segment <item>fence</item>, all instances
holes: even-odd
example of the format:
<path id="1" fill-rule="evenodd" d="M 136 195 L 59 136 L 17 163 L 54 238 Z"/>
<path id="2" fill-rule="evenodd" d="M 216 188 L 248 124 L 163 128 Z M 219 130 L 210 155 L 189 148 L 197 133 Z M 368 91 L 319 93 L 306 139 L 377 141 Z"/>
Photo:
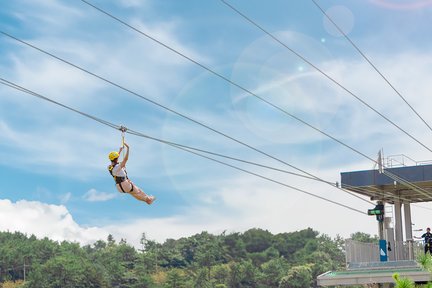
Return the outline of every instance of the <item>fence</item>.
<path id="1" fill-rule="evenodd" d="M 347 239 L 345 243 L 346 253 L 346 263 L 347 267 L 357 267 L 364 263 L 375 263 L 380 262 L 380 256 L 379 245 L 374 243 L 365 243 L 356 241 L 351 239 Z M 420 254 L 424 253 L 422 242 L 404 241 L 400 242 L 388 243 L 387 251 L 388 257 L 389 262 L 394 261 L 410 261 L 408 263 L 413 263 L 417 258 Z"/>

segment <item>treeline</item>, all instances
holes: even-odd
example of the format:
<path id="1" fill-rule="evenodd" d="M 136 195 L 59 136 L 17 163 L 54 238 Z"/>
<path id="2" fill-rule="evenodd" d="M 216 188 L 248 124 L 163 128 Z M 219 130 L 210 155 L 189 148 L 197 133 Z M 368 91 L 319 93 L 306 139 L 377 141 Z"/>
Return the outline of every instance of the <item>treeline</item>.
<path id="1" fill-rule="evenodd" d="M 170 239 L 161 244 L 147 238 L 143 232 L 140 249 L 136 249 L 124 240 L 117 241 L 110 235 L 106 241 L 98 241 L 91 245 L 82 246 L 66 241 L 59 243 L 46 238 L 42 239 L 20 233 L 0 232 L 0 283 L 11 285 L 12 282 L 25 283 L 19 287 L 35 288 L 46 287 L 76 288 L 107 287 L 216 287 L 315 287 L 316 276 L 327 271 L 343 268 L 345 262 L 343 240 L 339 237 L 333 239 L 309 228 L 298 232 L 274 234 L 262 229 L 251 229 L 243 233 L 236 233 L 213 235 L 205 232 L 176 240 Z M 356 236 L 368 237 L 361 233 Z"/>

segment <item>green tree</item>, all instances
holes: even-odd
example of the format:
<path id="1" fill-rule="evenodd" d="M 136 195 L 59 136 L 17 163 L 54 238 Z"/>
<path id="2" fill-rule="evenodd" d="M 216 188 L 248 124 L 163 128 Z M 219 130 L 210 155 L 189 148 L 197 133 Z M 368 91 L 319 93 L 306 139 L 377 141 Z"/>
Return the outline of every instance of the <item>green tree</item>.
<path id="1" fill-rule="evenodd" d="M 211 236 L 207 236 L 207 239 L 201 245 L 196 248 L 195 262 L 198 267 L 202 267 L 207 269 L 207 280 L 210 280 L 211 274 L 211 268 L 222 261 L 224 252 L 221 244 L 218 237 Z"/>
<path id="2" fill-rule="evenodd" d="M 156 287 L 151 275 L 145 273 L 141 274 L 140 273 L 136 273 L 136 282 L 133 284 L 129 286 L 132 288 L 149 288 Z"/>
<path id="3" fill-rule="evenodd" d="M 228 287 L 232 288 L 236 288 L 241 287 L 241 281 L 243 276 L 242 275 L 241 266 L 240 264 L 235 262 L 231 262 L 229 265 L 230 270 L 229 268 L 228 283 Z"/>
<path id="4" fill-rule="evenodd" d="M 128 269 L 133 269 L 137 258 L 138 256 L 136 251 L 135 248 L 125 243 L 121 243 L 123 244 L 118 245 L 114 251 L 115 255 L 115 258 L 119 261 L 120 261 L 121 265 Z"/>
<path id="5" fill-rule="evenodd" d="M 393 279 L 394 279 L 396 284 L 395 287 L 396 288 L 415 288 L 415 284 L 411 279 L 405 278 L 400 278 L 398 273 L 396 273 L 393 275 Z"/>
<path id="6" fill-rule="evenodd" d="M 304 248 L 307 243 L 314 239 L 318 236 L 318 232 L 317 232 L 310 228 L 304 230 L 288 233 L 282 233 L 278 234 L 273 237 L 274 246 L 284 258 L 293 263 L 297 260 L 293 257 L 299 250 Z"/>
<path id="7" fill-rule="evenodd" d="M 260 277 L 259 282 L 263 287 L 277 287 L 282 277 L 287 274 L 288 268 L 288 264 L 286 260 L 282 257 L 278 257 L 270 260 L 267 262 L 261 265 L 261 269 L 262 273 Z"/>
<path id="8" fill-rule="evenodd" d="M 300 266 L 295 266 L 290 269 L 287 274 L 287 275 L 282 278 L 279 284 L 279 288 L 301 288 L 310 287 L 312 283 L 312 273 L 311 269 L 309 265 L 304 265 Z"/>
<path id="9" fill-rule="evenodd" d="M 245 259 L 247 255 L 245 244 L 240 236 L 240 233 L 234 233 L 227 235 L 222 237 L 223 244 L 226 250 L 226 258 L 230 261 L 235 259 L 238 260 Z"/>
<path id="10" fill-rule="evenodd" d="M 168 268 L 181 268 L 186 266 L 186 262 L 179 248 L 178 243 L 176 240 L 172 239 L 167 239 L 160 247 L 157 251 L 158 263 L 159 261 L 160 266 Z"/>
<path id="11" fill-rule="evenodd" d="M 54 257 L 46 262 L 45 264 L 38 266 L 30 273 L 26 287 L 31 288 L 38 288 L 42 287 L 47 288 L 80 288 L 103 287 L 108 287 L 106 280 L 101 277 L 101 273 L 93 266 L 91 262 L 86 259 L 73 254 L 66 254 L 60 256 Z"/>
<path id="12" fill-rule="evenodd" d="M 8 281 L 1 283 L 0 282 L 0 287 L 3 288 L 22 288 L 24 284 L 23 280 L 19 280 L 17 281 Z"/>
<path id="13" fill-rule="evenodd" d="M 198 269 L 196 275 L 194 285 L 193 287 L 196 288 L 204 288 L 211 287 L 211 283 L 209 279 L 208 280 L 207 269 Z"/>
<path id="14" fill-rule="evenodd" d="M 257 287 L 258 279 L 258 271 L 251 261 L 242 261 L 238 263 L 233 262 L 229 264 L 230 272 L 228 278 L 228 287 L 235 288 L 246 287 Z"/>
<path id="15" fill-rule="evenodd" d="M 101 240 L 99 240 L 95 242 L 94 245 L 93 244 L 95 250 L 102 250 L 106 248 L 107 247 L 107 243 Z"/>
<path id="16" fill-rule="evenodd" d="M 242 276 L 241 283 L 241 287 L 245 287 L 252 288 L 257 287 L 258 281 L 258 270 L 253 264 L 251 261 L 243 261 L 241 264 L 241 270 Z"/>
<path id="17" fill-rule="evenodd" d="M 317 238 L 318 244 L 318 248 L 317 246 L 318 251 L 325 253 L 331 258 L 331 260 L 335 265 L 332 269 L 344 268 L 345 262 L 345 241 L 338 235 L 333 239 L 326 235 L 322 235 Z M 310 263 L 314 263 L 311 260 Z"/>
<path id="18" fill-rule="evenodd" d="M 227 285 L 228 281 L 229 273 L 230 273 L 228 264 L 218 264 L 220 265 L 215 265 L 212 270 L 212 278 L 215 285 Z"/>
<path id="19" fill-rule="evenodd" d="M 113 246 L 116 244 L 115 241 L 115 240 L 112 234 L 110 234 L 107 236 L 107 240 L 108 246 L 112 247 Z"/>
<path id="20" fill-rule="evenodd" d="M 300 285 L 302 278 L 309 285 L 315 283 L 311 280 L 324 271 L 337 269 L 344 265 L 343 240 L 339 237 L 332 239 L 309 228 L 299 231 L 274 235 L 268 231 L 260 229 L 251 229 L 243 233 L 213 235 L 205 231 L 195 235 L 178 239 L 168 239 L 161 244 L 147 238 L 143 232 L 139 252 L 124 239 L 116 243 L 111 234 L 105 241 L 100 240 L 91 245 L 81 246 L 77 243 L 65 241 L 58 243 L 47 238 L 38 239 L 33 235 L 29 236 L 19 233 L 0 232 L 0 282 L 7 280 L 19 280 L 24 278 L 24 263 L 26 268 L 27 287 L 81 287 L 80 285 L 87 287 L 157 288 L 173 286 L 182 287 L 228 287 L 232 288 L 249 287 L 277 287 L 281 284 Z M 357 233 L 355 237 L 364 239 L 373 238 L 366 234 Z"/>
<path id="21" fill-rule="evenodd" d="M 186 278 L 184 275 L 183 271 L 177 268 L 172 268 L 174 269 L 170 269 L 167 273 L 167 278 L 166 282 L 164 286 L 168 288 L 183 288 L 187 287 L 186 284 Z"/>
<path id="22" fill-rule="evenodd" d="M 307 261 L 312 264 L 310 264 L 311 273 L 314 285 L 313 286 L 313 287 L 317 287 L 316 278 L 321 274 L 328 271 L 335 270 L 340 267 L 339 263 L 331 258 L 330 255 L 325 252 L 319 251 L 314 251 L 307 257 Z"/>
<path id="23" fill-rule="evenodd" d="M 372 236 L 369 234 L 361 232 L 355 232 L 350 235 L 350 238 L 353 240 L 366 243 L 378 243 L 379 239 L 377 235 Z"/>
<path id="24" fill-rule="evenodd" d="M 245 248 L 248 253 L 253 253 L 262 252 L 269 248 L 272 244 L 272 238 L 273 236 L 269 231 L 260 229 L 253 228 L 255 229 L 246 230 L 241 237 L 245 245 Z"/>

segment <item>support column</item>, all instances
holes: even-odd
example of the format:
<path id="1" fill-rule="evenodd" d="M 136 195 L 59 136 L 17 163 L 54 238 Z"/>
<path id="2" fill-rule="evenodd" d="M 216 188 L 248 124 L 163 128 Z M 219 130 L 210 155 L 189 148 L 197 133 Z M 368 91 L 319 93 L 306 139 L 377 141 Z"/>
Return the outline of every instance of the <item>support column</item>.
<path id="1" fill-rule="evenodd" d="M 404 260 L 403 253 L 403 228 L 402 221 L 401 208 L 402 204 L 398 201 L 395 201 L 394 204 L 395 225 L 395 251 L 396 261 L 400 260 Z"/>
<path id="2" fill-rule="evenodd" d="M 412 231 L 411 212 L 410 207 L 410 203 L 404 203 L 404 210 L 405 230 L 405 235 L 408 246 L 408 259 L 410 260 L 414 260 L 413 241 Z"/>
<path id="3" fill-rule="evenodd" d="M 405 228 L 405 232 L 406 240 L 412 240 L 413 236 L 412 235 L 412 225 L 411 218 L 410 203 L 404 203 L 404 212 Z"/>
<path id="4" fill-rule="evenodd" d="M 394 234 L 394 230 L 391 224 L 392 220 L 392 217 L 385 217 L 384 219 L 385 237 L 386 241 L 387 239 L 388 247 L 388 260 L 391 261 L 395 261 L 395 245 Z"/>
<path id="5" fill-rule="evenodd" d="M 385 239 L 384 234 L 384 224 L 383 222 L 379 222 L 378 220 L 378 236 L 380 240 L 383 239 Z"/>

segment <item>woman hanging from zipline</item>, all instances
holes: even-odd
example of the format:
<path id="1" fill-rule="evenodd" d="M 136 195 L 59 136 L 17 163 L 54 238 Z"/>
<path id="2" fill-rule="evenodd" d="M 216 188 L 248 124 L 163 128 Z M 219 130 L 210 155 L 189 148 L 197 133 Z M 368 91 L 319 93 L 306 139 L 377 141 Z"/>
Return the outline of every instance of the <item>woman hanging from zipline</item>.
<path id="1" fill-rule="evenodd" d="M 108 167 L 109 172 L 113 177 L 116 183 L 117 190 L 122 193 L 128 193 L 138 200 L 143 201 L 150 205 L 154 202 L 155 198 L 154 196 L 148 195 L 145 193 L 130 180 L 127 175 L 126 168 L 126 164 L 128 160 L 129 154 L 129 145 L 124 142 L 124 135 L 123 137 L 123 144 L 120 148 L 118 152 L 114 151 L 110 152 L 108 156 L 111 163 Z M 125 146 L 126 148 L 126 153 L 123 157 L 123 161 L 119 162 L 119 156 Z M 126 130 L 122 127 L 124 129 L 122 130 L 123 134 Z"/>

